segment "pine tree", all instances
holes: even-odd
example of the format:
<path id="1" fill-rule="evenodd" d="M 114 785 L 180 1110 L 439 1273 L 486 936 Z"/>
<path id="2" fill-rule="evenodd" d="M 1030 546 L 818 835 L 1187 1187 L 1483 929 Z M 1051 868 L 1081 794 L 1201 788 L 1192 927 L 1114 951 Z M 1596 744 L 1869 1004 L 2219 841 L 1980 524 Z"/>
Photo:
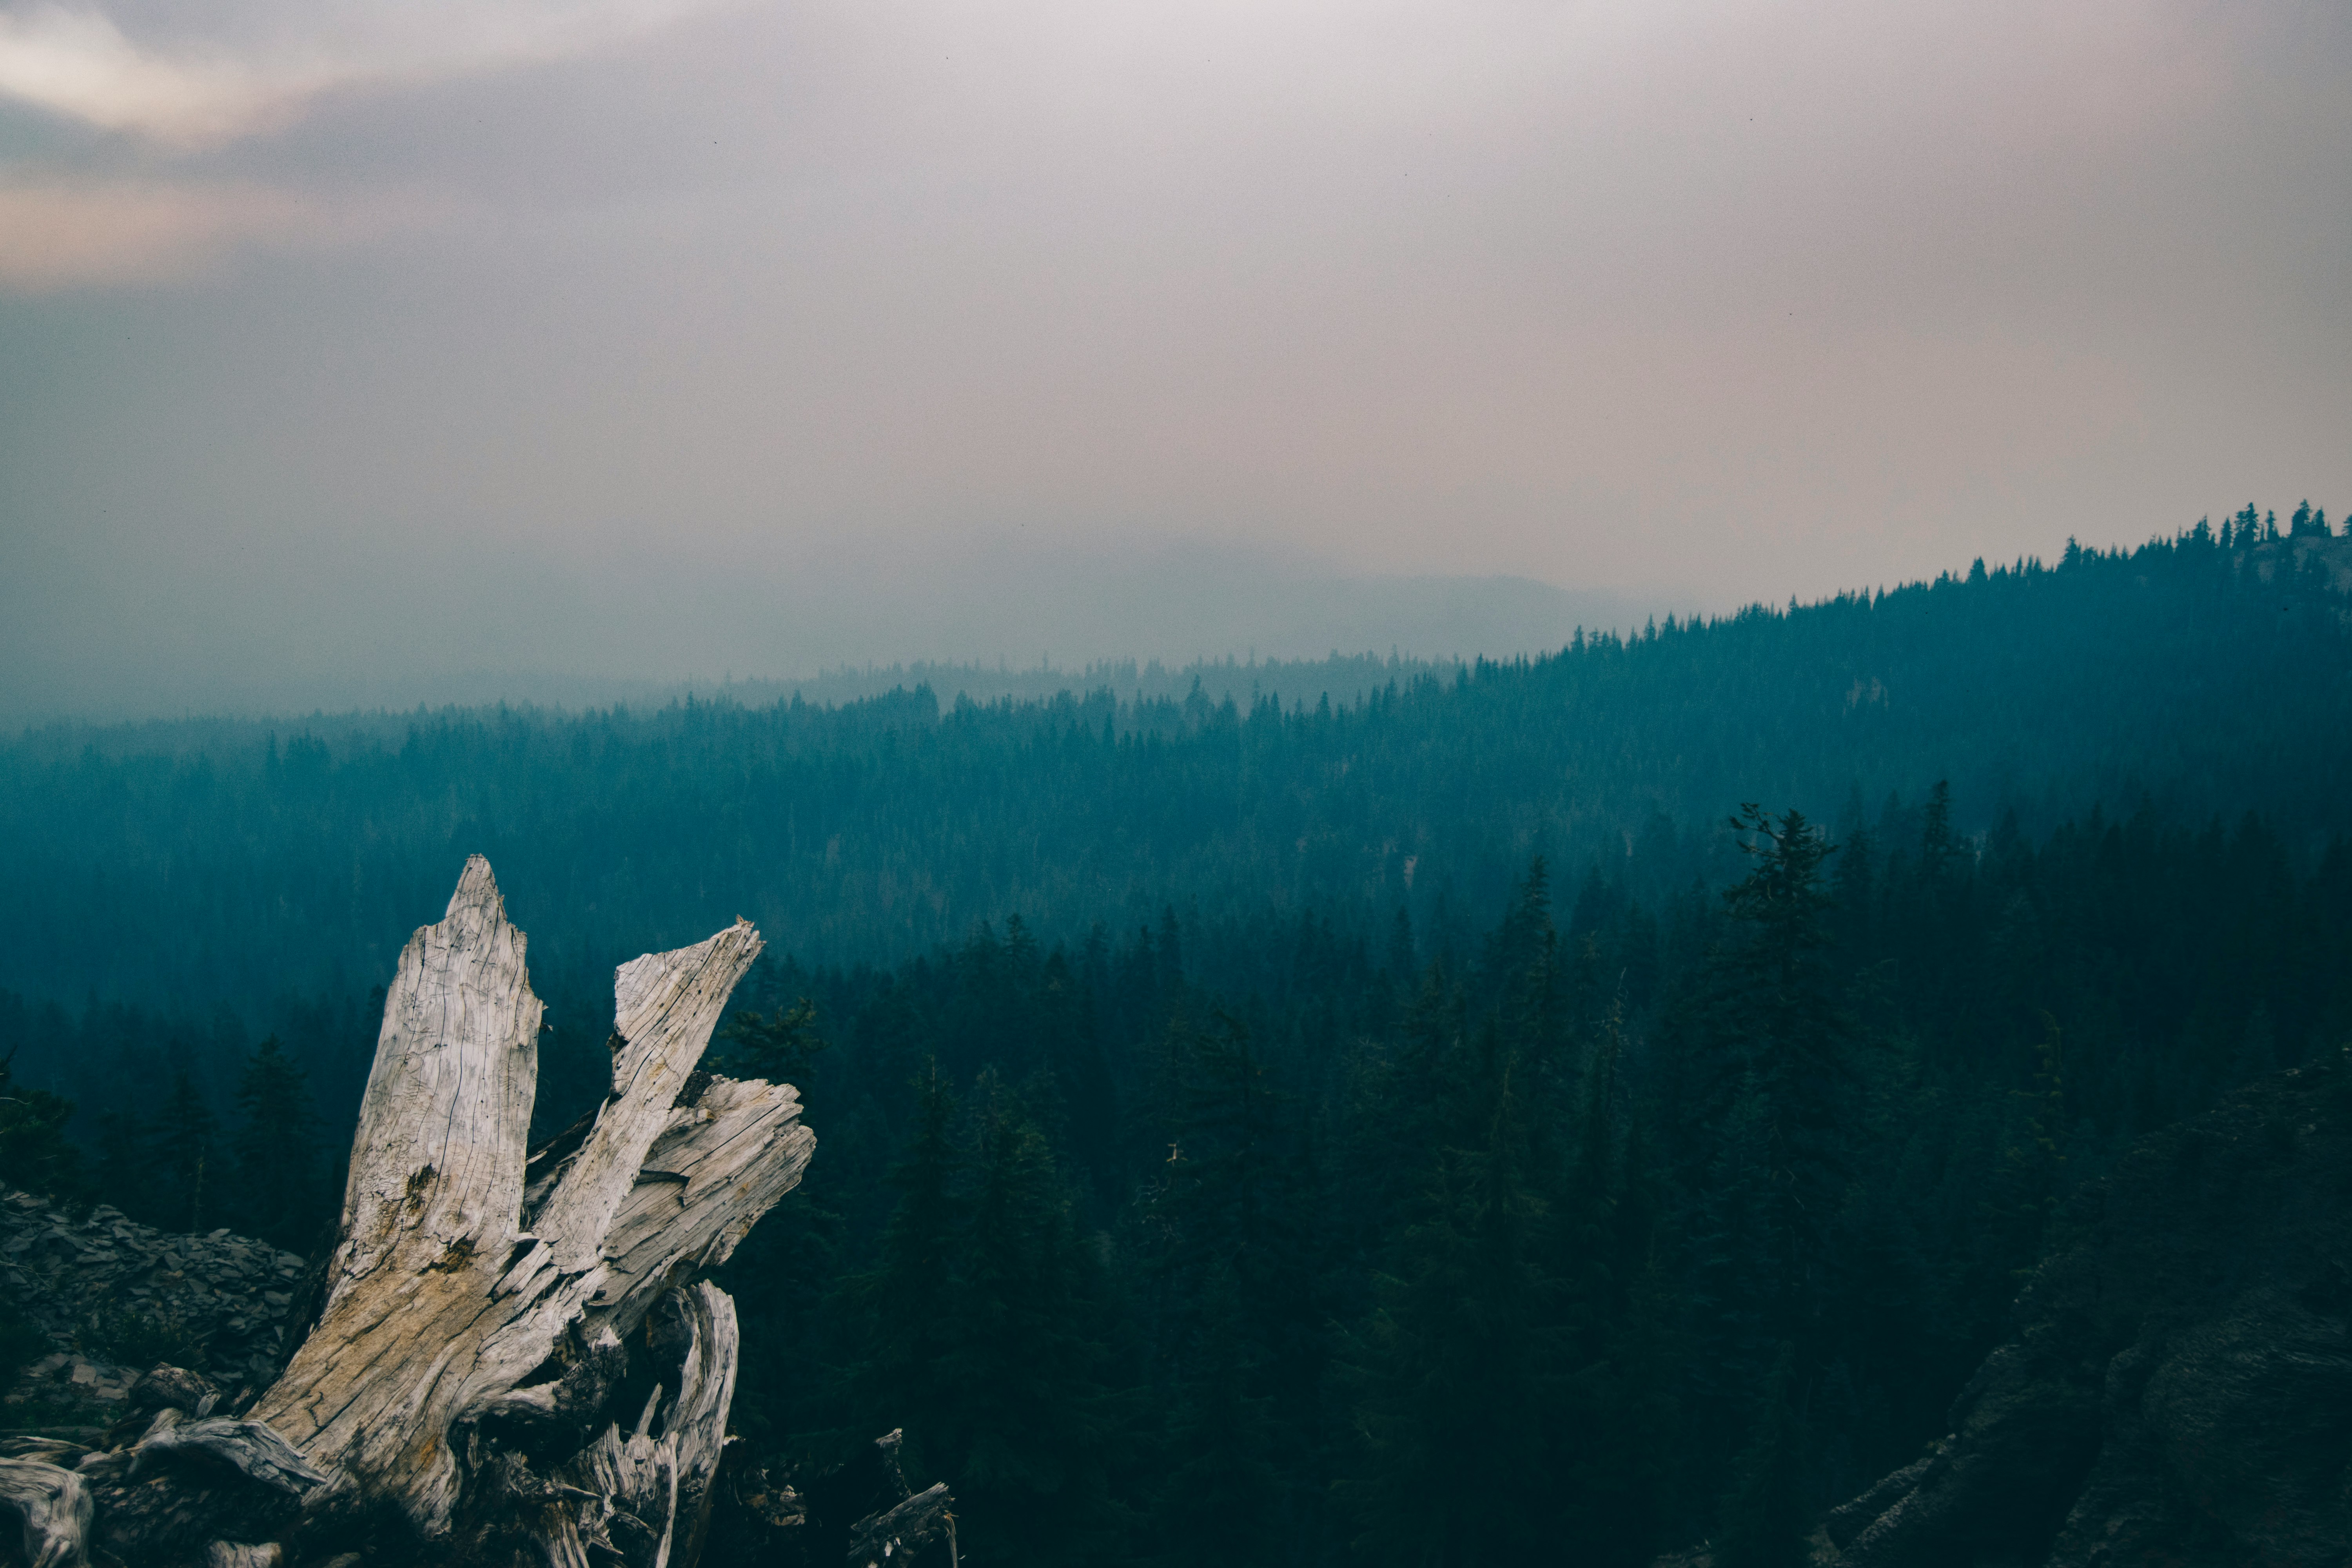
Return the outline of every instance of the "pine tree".
<path id="1" fill-rule="evenodd" d="M 1853 1026 L 1839 1002 L 1827 958 L 1829 895 L 1822 884 L 1824 861 L 1835 852 L 1823 835 L 1793 809 L 1776 820 L 1750 806 L 1734 824 L 1754 836 L 1744 847 L 1757 862 L 1749 876 L 1724 893 L 1726 906 L 1743 931 L 1718 969 L 1716 1016 L 1723 1087 L 1740 1082 L 1760 1118 L 1769 1219 L 1784 1270 L 1777 1307 L 1782 1334 L 1798 1339 L 1810 1331 L 1828 1283 L 1823 1249 L 1851 1172 L 1848 1110 L 1854 1082 Z"/>
<path id="2" fill-rule="evenodd" d="M 1539 1096 L 1559 1087 L 1570 1030 L 1570 989 L 1552 918 L 1546 860 L 1535 856 L 1503 923 L 1487 944 L 1486 962 L 1488 985 L 1497 1001 L 1511 1046 L 1529 1077 L 1528 1091 Z"/>
<path id="3" fill-rule="evenodd" d="M 1793 1403 L 1797 1377 L 1795 1347 L 1783 1345 L 1762 1390 L 1761 1408 L 1753 1425 L 1754 1436 L 1737 1461 L 1733 1487 L 1722 1508 L 1713 1560 L 1722 1568 L 1805 1568 L 1811 1558 L 1807 1539 L 1811 1513 L 1803 1490 L 1803 1431 Z"/>
<path id="4" fill-rule="evenodd" d="M 2063 1134 L 2064 1101 L 2063 1036 L 2054 1016 L 2042 1013 L 2042 1035 L 2034 1050 L 2036 1068 L 2031 1089 L 2011 1090 L 2011 1113 L 2003 1132 L 2000 1155 L 1979 1208 L 1983 1261 L 1980 1266 L 1982 1309 L 1989 1317 L 1998 1314 L 2013 1297 L 2021 1277 L 2039 1260 L 2048 1217 L 2057 1205 L 2065 1160 L 2059 1142 Z"/>
<path id="5" fill-rule="evenodd" d="M 955 1348 L 961 1289 L 961 1250 L 967 1220 L 959 1185 L 967 1161 L 953 1141 L 954 1100 L 933 1060 L 917 1081 L 917 1106 L 909 1148 L 887 1178 L 899 1197 L 881 1237 L 877 1267 L 844 1281 L 844 1307 L 860 1353 L 851 1378 L 858 1410 L 906 1431 L 903 1457 L 912 1474 L 937 1476 L 951 1463 L 953 1395 L 946 1365 Z"/>
<path id="6" fill-rule="evenodd" d="M 52 1093 L 16 1084 L 13 1077 L 14 1051 L 0 1057 L 0 1188 L 16 1187 L 57 1199 L 79 1196 L 83 1185 L 79 1150 L 66 1137 L 63 1129 L 74 1111 L 74 1103 Z"/>
<path id="7" fill-rule="evenodd" d="M 1581 1561 L 1609 1568 L 1637 1568 L 1654 1559 L 1662 1524 L 1672 1422 L 1667 1389 L 1673 1373 L 1664 1336 L 1664 1283 L 1656 1270 L 1652 1234 L 1654 1214 L 1643 1184 L 1638 1138 L 1618 1135 L 1618 1069 L 1623 1040 L 1622 1000 L 1603 1020 L 1585 1077 L 1580 1127 L 1563 1193 L 1556 1207 L 1551 1249 L 1561 1288 L 1569 1374 L 1549 1415 L 1549 1447 L 1558 1455 L 1561 1538 L 1576 1542 Z"/>
<path id="8" fill-rule="evenodd" d="M 172 1092 L 156 1123 L 149 1152 L 148 1184 L 153 1211 L 165 1226 L 192 1233 L 203 1230 L 220 1210 L 216 1151 L 217 1121 L 184 1067 L 175 1073 Z"/>
<path id="9" fill-rule="evenodd" d="M 947 1424 L 957 1459 L 950 1481 L 968 1523 L 973 1560 L 1048 1564 L 1096 1563 L 1113 1546 L 1126 1527 L 1122 1511 L 1110 1496 L 1109 1477 L 1122 1429 L 1108 1379 L 1108 1303 L 1093 1257 L 1073 1234 L 1069 1202 L 1046 1141 L 1021 1107 L 991 1080 L 982 1081 L 967 1231 L 953 1326 L 954 1346 L 941 1368 L 955 1413 Z"/>
<path id="10" fill-rule="evenodd" d="M 1526 1112 L 1514 1081 L 1515 1067 L 1493 1028 L 1486 1028 L 1472 1050 L 1454 1057 L 1448 1094 L 1433 1131 L 1440 1147 L 1430 1182 L 1396 1244 L 1391 1269 L 1380 1282 L 1380 1303 L 1358 1340 L 1360 1471 L 1344 1490 L 1359 1524 L 1358 1549 L 1372 1560 L 1431 1566 L 1539 1559 L 1556 1548 L 1555 1459 L 1546 1441 L 1546 1412 L 1558 1395 L 1563 1346 L 1556 1289 L 1539 1258 L 1548 1206 L 1531 1170 Z"/>
<path id="11" fill-rule="evenodd" d="M 135 1218 L 150 1214 L 151 1187 L 148 1180 L 151 1162 L 142 1128 L 137 1119 L 127 1110 L 115 1110 L 102 1112 L 99 1118 L 98 1159 L 94 1180 L 99 1201 L 113 1205 Z"/>
<path id="12" fill-rule="evenodd" d="M 1067 1146 L 1100 1192 L 1112 1193 L 1119 1174 L 1118 1156 L 1121 1142 L 1118 1099 L 1102 1050 L 1095 997 L 1074 971 L 1066 949 L 1057 942 L 1038 968 L 1034 983 L 1037 991 L 1028 1008 L 1036 1019 L 1044 1068 L 1050 1072 L 1067 1117 Z"/>
<path id="13" fill-rule="evenodd" d="M 807 996 L 800 996 L 792 1005 L 763 1013 L 756 1009 L 740 1009 L 718 1033 L 718 1040 L 727 1047 L 709 1066 L 734 1076 L 802 1084 L 817 1056 L 827 1046 L 817 1028 L 815 1005 Z"/>
<path id="14" fill-rule="evenodd" d="M 1685 1296 L 1690 1343 L 1682 1394 L 1690 1435 L 1682 1460 L 1685 1490 L 1703 1497 L 1719 1489 L 1750 1418 L 1755 1391 L 1770 1367 L 1777 1329 L 1786 1318 L 1786 1235 L 1775 1225 L 1769 1100 L 1750 1074 L 1720 1120 L 1711 1160 L 1690 1185 L 1685 1226 L 1689 1253 Z"/>
<path id="15" fill-rule="evenodd" d="M 1243 1326 L 1247 1316 L 1234 1267 L 1221 1259 L 1198 1286 L 1194 1331 L 1187 1344 L 1183 1374 L 1167 1389 L 1166 1473 L 1151 1528 L 1152 1556 L 1171 1565 L 1230 1564 L 1234 1568 L 1296 1560 L 1280 1529 L 1283 1502 L 1296 1494 L 1294 1479 L 1284 1475 L 1275 1460 L 1276 1400 L 1263 1392 L 1264 1352 Z"/>
<path id="16" fill-rule="evenodd" d="M 1174 1415 L 1168 1440 L 1170 1468 L 1245 1490 L 1272 1477 L 1277 1491 L 1306 1490 L 1312 1482 L 1297 1468 L 1312 1440 L 1325 1360 L 1307 1237 L 1298 1216 L 1307 1188 L 1285 1099 L 1275 1092 L 1240 1021 L 1222 1014 L 1206 1034 L 1187 1030 L 1177 1052 L 1179 1103 L 1170 1124 L 1170 1156 L 1144 1213 L 1163 1363 L 1160 1382 Z M 1220 1561 L 1295 1556 L 1297 1543 L 1283 1540 L 1264 1510 L 1195 1541 L 1196 1549 Z M 1163 1541 L 1194 1541 L 1193 1533 L 1163 1521 Z M 1222 1428 L 1202 1412 L 1221 1411 Z"/>
<path id="17" fill-rule="evenodd" d="M 234 1202 L 223 1205 L 247 1232 L 291 1250 L 308 1251 L 319 1244 L 318 1228 L 328 1209 L 319 1140 L 319 1120 L 303 1069 L 286 1055 L 277 1036 L 268 1037 L 248 1058 L 240 1079 L 236 1102 L 242 1120 L 234 1142 L 238 1181 Z"/>

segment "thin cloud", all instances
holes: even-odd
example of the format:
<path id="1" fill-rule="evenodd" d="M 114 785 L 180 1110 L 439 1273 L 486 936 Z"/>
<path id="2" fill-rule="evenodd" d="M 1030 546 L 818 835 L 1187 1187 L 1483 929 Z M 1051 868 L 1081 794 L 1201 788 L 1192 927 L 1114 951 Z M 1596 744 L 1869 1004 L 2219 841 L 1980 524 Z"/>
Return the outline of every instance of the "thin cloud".
<path id="1" fill-rule="evenodd" d="M 331 200 L 246 182 L 47 182 L 0 181 L 0 291 L 36 295 L 79 286 L 153 283 L 205 272 L 241 250 L 346 245 L 445 216 L 447 204 L 405 191 Z"/>
<path id="2" fill-rule="evenodd" d="M 0 13 L 0 93 L 102 130 L 137 132 L 173 142 L 206 142 L 247 129 L 286 101 L 286 90 L 226 59 L 168 59 L 141 51 L 104 16 L 47 7 L 21 16 Z"/>
<path id="3" fill-rule="evenodd" d="M 591 53 L 708 8 L 712 0 L 594 0 L 571 5 L 381 5 L 300 16 L 234 45 L 221 40 L 142 45 L 101 11 L 49 5 L 0 14 L 0 93 L 68 120 L 176 148 L 208 146 L 281 125 L 322 93 L 352 87 L 408 85 Z"/>

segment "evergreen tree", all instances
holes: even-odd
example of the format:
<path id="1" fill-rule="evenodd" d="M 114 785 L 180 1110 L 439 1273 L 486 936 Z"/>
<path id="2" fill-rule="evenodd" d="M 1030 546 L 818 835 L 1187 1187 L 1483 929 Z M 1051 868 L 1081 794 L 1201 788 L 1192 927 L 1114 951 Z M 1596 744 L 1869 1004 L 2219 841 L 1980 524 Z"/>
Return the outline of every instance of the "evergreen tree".
<path id="1" fill-rule="evenodd" d="M 303 1069 L 286 1054 L 278 1037 L 267 1037 L 247 1061 L 239 1081 L 237 1103 L 242 1121 L 233 1142 L 238 1180 L 233 1202 L 221 1205 L 247 1232 L 289 1250 L 310 1251 L 320 1244 L 319 1229 L 328 1209 L 317 1113 Z"/>
<path id="2" fill-rule="evenodd" d="M 953 1328 L 954 1348 L 940 1368 L 955 1414 L 947 1426 L 957 1460 L 951 1479 L 961 1511 L 970 1521 L 974 1562 L 994 1562 L 1049 1564 L 1095 1563 L 1117 1545 L 1127 1523 L 1108 1485 L 1121 1433 L 1114 1390 L 1108 1384 L 1108 1304 L 1094 1258 L 1073 1234 L 1069 1202 L 1045 1140 L 1022 1109 L 992 1083 L 982 1085 L 969 1217 Z"/>
<path id="3" fill-rule="evenodd" d="M 152 1195 L 149 1181 L 151 1161 L 142 1126 L 129 1110 L 112 1110 L 101 1113 L 99 1119 L 98 1156 L 94 1180 L 98 1199 L 134 1217 L 146 1216 Z"/>
<path id="4" fill-rule="evenodd" d="M 1586 1073 L 1580 1122 L 1565 1187 L 1555 1211 L 1551 1250 L 1561 1289 L 1567 1364 L 1572 1369 L 1550 1414 L 1547 1444 L 1557 1458 L 1561 1537 L 1577 1542 L 1580 1558 L 1599 1567 L 1636 1568 L 1653 1559 L 1660 1544 L 1673 1419 L 1668 1389 L 1673 1371 L 1664 1332 L 1668 1307 L 1654 1249 L 1654 1206 L 1646 1192 L 1639 1139 L 1618 1132 L 1619 1067 L 1624 1045 L 1622 1001 L 1604 1019 Z"/>
<path id="5" fill-rule="evenodd" d="M 1689 1261 L 1685 1297 L 1691 1352 L 1684 1376 L 1689 1439 L 1680 1466 L 1685 1492 L 1705 1497 L 1719 1489 L 1752 1415 L 1755 1390 L 1771 1364 L 1777 1332 L 1786 1317 L 1787 1235 L 1776 1223 L 1769 1098 L 1750 1074 L 1723 1113 L 1711 1159 L 1686 1191 Z"/>
<path id="6" fill-rule="evenodd" d="M 1314 1447 L 1325 1355 L 1307 1236 L 1297 1212 L 1307 1200 L 1284 1099 L 1273 1090 L 1241 1022 L 1222 1013 L 1205 1034 L 1180 1021 L 1175 1027 L 1179 1102 L 1169 1124 L 1169 1157 L 1143 1213 L 1162 1354 L 1161 1390 L 1171 1413 L 1167 1462 L 1173 1472 L 1234 1490 L 1229 1506 L 1241 1510 L 1252 1496 L 1264 1504 L 1198 1535 L 1167 1513 L 1186 1509 L 1182 1483 L 1171 1479 L 1160 1536 L 1224 1562 L 1290 1558 L 1305 1546 L 1276 1531 L 1272 1500 L 1312 1486 L 1297 1467 Z"/>
<path id="7" fill-rule="evenodd" d="M 1556 1459 L 1546 1441 L 1546 1410 L 1558 1395 L 1563 1347 L 1556 1289 L 1538 1256 L 1547 1207 L 1530 1166 L 1526 1111 L 1514 1081 L 1516 1065 L 1490 1027 L 1472 1048 L 1454 1057 L 1451 1102 L 1434 1131 L 1441 1147 L 1428 1187 L 1398 1240 L 1391 1269 L 1380 1282 L 1380 1303 L 1360 1338 L 1358 1426 L 1363 1466 L 1345 1491 L 1359 1524 L 1357 1550 L 1370 1561 L 1437 1566 L 1538 1559 L 1557 1548 Z"/>
<path id="8" fill-rule="evenodd" d="M 1717 973 L 1718 1070 L 1759 1122 L 1764 1166 L 1758 1174 L 1780 1270 L 1773 1304 L 1779 1333 L 1799 1339 L 1813 1331 L 1827 1279 L 1824 1252 L 1829 1224 L 1839 1211 L 1850 1172 L 1848 1130 L 1854 1077 L 1853 1026 L 1839 1002 L 1828 957 L 1830 898 L 1822 884 L 1822 865 L 1835 849 L 1794 809 L 1775 819 L 1750 806 L 1733 825 L 1753 836 L 1743 847 L 1756 862 L 1749 875 L 1724 894 L 1727 909 L 1741 930 Z"/>
<path id="9" fill-rule="evenodd" d="M 1813 1512 L 1804 1493 L 1803 1427 L 1793 1404 L 1797 1377 L 1795 1347 L 1783 1345 L 1764 1385 L 1753 1437 L 1737 1462 L 1734 1486 L 1722 1509 L 1722 1521 L 1716 1539 L 1715 1562 L 1723 1568 L 1803 1568 L 1811 1559 L 1807 1539 Z"/>
<path id="10" fill-rule="evenodd" d="M 858 1407 L 906 1431 L 904 1458 L 913 1474 L 942 1475 L 953 1465 L 955 1397 L 947 1366 L 955 1348 L 961 1294 L 966 1205 L 959 1189 L 966 1161 L 953 1139 L 955 1100 L 933 1059 L 918 1080 L 913 1134 L 906 1153 L 888 1176 L 899 1198 L 882 1235 L 877 1268 L 845 1281 L 842 1296 L 860 1356 L 852 1378 Z"/>
<path id="11" fill-rule="evenodd" d="M 2065 1163 L 2063 1149 L 2064 1106 L 2062 1033 L 2054 1016 L 2042 1013 L 2042 1036 L 2032 1050 L 2036 1066 L 2030 1087 L 2010 1091 L 1999 1159 L 1979 1205 L 1980 1258 L 1977 1265 L 1980 1312 L 1996 1319 L 2014 1296 L 2021 1278 L 2039 1258 L 2048 1218 L 2056 1206 Z"/>
<path id="12" fill-rule="evenodd" d="M 709 1064 L 714 1069 L 736 1077 L 802 1084 L 825 1042 L 817 1029 L 815 1005 L 803 995 L 790 1005 L 763 1013 L 757 1009 L 738 1010 L 718 1034 L 717 1040 L 727 1048 Z"/>
<path id="13" fill-rule="evenodd" d="M 79 1150 L 66 1138 L 63 1129 L 74 1111 L 73 1103 L 58 1095 L 16 1083 L 13 1078 L 14 1051 L 0 1057 L 0 1188 L 16 1187 L 57 1199 L 79 1196 L 82 1187 Z"/>
<path id="14" fill-rule="evenodd" d="M 222 1205 L 216 1150 L 218 1122 L 185 1068 L 176 1070 L 170 1096 L 155 1125 L 150 1145 L 147 1175 L 151 1208 L 164 1227 L 195 1234 L 216 1222 Z"/>
<path id="15" fill-rule="evenodd" d="M 1264 1350 L 1244 1328 L 1247 1316 L 1234 1267 L 1223 1260 L 1213 1263 L 1197 1289 L 1195 1328 L 1186 1346 L 1185 1367 L 1166 1394 L 1165 1480 L 1153 1514 L 1149 1554 L 1172 1567 L 1212 1563 L 1237 1567 L 1295 1561 L 1282 1529 L 1285 1500 L 1295 1496 L 1300 1478 L 1284 1474 L 1274 1455 L 1277 1416 L 1273 1397 L 1264 1393 Z"/>

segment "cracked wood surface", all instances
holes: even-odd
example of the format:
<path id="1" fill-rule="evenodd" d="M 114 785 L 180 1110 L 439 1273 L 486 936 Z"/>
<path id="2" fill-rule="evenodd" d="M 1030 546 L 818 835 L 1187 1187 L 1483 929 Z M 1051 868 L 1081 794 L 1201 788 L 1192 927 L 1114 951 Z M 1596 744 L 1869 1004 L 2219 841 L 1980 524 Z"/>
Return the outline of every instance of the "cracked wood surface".
<path id="1" fill-rule="evenodd" d="M 299 1499 L 331 1479 L 310 1464 L 275 1430 L 263 1422 L 216 1417 L 189 1418 L 178 1408 L 168 1407 L 157 1413 L 146 1434 L 133 1446 L 131 1473 L 137 1475 L 152 1456 L 194 1455 L 226 1466 L 252 1480 Z"/>
<path id="2" fill-rule="evenodd" d="M 528 983 L 525 935 L 509 922 L 487 860 L 469 858 L 443 921 L 418 930 L 402 952 L 360 1117 L 328 1299 L 320 1321 L 254 1412 L 317 1466 L 340 1471 L 339 1487 L 390 1493 L 427 1533 L 446 1528 L 458 1485 L 447 1429 L 483 1376 L 505 1378 L 508 1367 L 480 1365 L 484 1342 L 510 1319 L 491 1292 L 515 1240 L 536 1079 L 536 1055 L 542 1007 Z"/>
<path id="3" fill-rule="evenodd" d="M 561 1568 L 583 1568 L 616 1560 L 631 1568 L 663 1568 L 697 1562 L 708 1526 L 740 1352 L 733 1300 L 715 1286 L 700 1281 L 688 1289 L 667 1291 L 653 1325 L 653 1336 L 677 1356 L 678 1384 L 675 1394 L 656 1386 L 627 1436 L 614 1422 L 561 1474 L 568 1497 L 550 1509 L 545 1537 L 548 1559 Z"/>
<path id="4" fill-rule="evenodd" d="M 559 1160 L 543 1157 L 524 1192 L 541 1005 L 529 985 L 523 934 L 509 923 L 487 861 L 469 858 L 444 921 L 418 931 L 402 953 L 362 1112 L 327 1302 L 318 1325 L 253 1413 L 331 1479 L 311 1500 L 388 1498 L 428 1537 L 447 1532 L 466 1480 L 459 1428 L 496 1414 L 549 1415 L 582 1378 L 544 1379 L 551 1360 L 608 1354 L 666 1292 L 726 1258 L 759 1216 L 798 1180 L 813 1145 L 791 1086 L 710 1078 L 679 1103 L 731 991 L 761 948 L 756 931 L 741 921 L 696 946 L 640 957 L 616 971 L 612 1090 Z M 712 1467 L 733 1384 L 733 1304 L 712 1286 L 690 1290 L 698 1337 L 687 1363 L 723 1353 L 695 1386 L 717 1393 Z M 669 1466 L 670 1519 L 687 1456 L 667 1431 L 653 1442 L 667 1458 L 637 1453 L 614 1429 L 591 1449 L 631 1474 L 624 1491 L 639 1496 L 641 1465 Z"/>
<path id="5" fill-rule="evenodd" d="M 651 1302 L 679 1276 L 713 1268 L 726 1261 L 757 1220 L 798 1182 L 814 1150 L 814 1135 L 798 1122 L 798 1094 L 792 1085 L 713 1078 L 692 1104 L 671 1109 L 662 1131 L 650 1147 L 640 1178 L 620 1205 L 606 1240 L 608 1277 L 593 1305 L 597 1317 L 625 1336 L 640 1322 Z"/>
<path id="6" fill-rule="evenodd" d="M 22 1555 L 27 1568 L 86 1568 L 93 1503 L 88 1488 L 78 1474 L 44 1461 L 21 1458 L 0 1458 L 0 1506 L 19 1515 Z"/>

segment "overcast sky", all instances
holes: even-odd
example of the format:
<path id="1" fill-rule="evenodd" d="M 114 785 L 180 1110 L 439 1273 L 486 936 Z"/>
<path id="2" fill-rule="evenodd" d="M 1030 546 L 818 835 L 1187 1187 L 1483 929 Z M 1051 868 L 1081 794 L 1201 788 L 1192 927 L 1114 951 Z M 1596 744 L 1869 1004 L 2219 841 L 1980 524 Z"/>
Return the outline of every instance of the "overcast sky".
<path id="1" fill-rule="evenodd" d="M 1885 583 L 2087 541 L 2136 541 L 2246 503 L 2352 505 L 2352 5 L 2315 4 L 1876 4 L 1057 0 L 984 6 L 961 0 L 0 0 L 0 717 L 233 706 L 309 681 L 381 692 L 451 670 L 780 676 L 851 659 L 1224 652 L 1198 643 L 1281 638 L 1220 608 L 1235 581 L 1330 595 L 1329 578 L 1510 575 L 1630 602 L 1712 608 Z"/>

